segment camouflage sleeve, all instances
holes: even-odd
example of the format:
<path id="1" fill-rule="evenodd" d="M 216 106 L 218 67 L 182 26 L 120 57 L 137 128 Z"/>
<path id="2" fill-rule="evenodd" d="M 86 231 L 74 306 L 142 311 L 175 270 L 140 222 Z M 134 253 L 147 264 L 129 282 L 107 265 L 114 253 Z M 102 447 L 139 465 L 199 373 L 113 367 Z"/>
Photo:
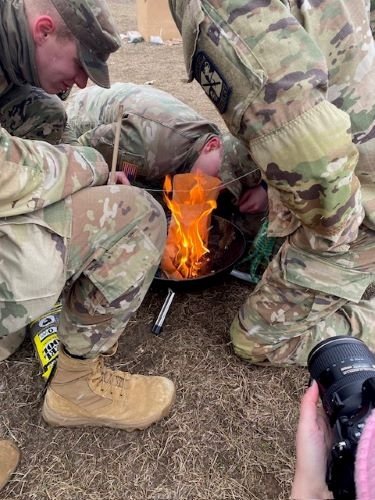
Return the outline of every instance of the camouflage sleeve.
<path id="1" fill-rule="evenodd" d="M 257 186 L 261 181 L 261 172 L 259 168 L 254 162 L 251 156 L 248 148 L 231 134 L 225 132 L 222 136 L 223 148 L 223 158 L 220 170 L 220 177 L 234 197 L 235 202 L 238 202 L 242 194 L 248 189 Z"/>
<path id="2" fill-rule="evenodd" d="M 53 146 L 45 142 L 22 139 L 10 136 L 4 129 L 0 128 L 0 162 L 1 166 L 0 175 L 0 217 L 5 217 L 29 213 L 54 203 L 65 198 L 69 195 L 86 187 L 105 183 L 108 176 L 108 167 L 101 155 L 92 148 L 76 147 L 65 145 Z"/>
<path id="3" fill-rule="evenodd" d="M 318 46 L 281 0 L 169 0 L 171 11 L 183 38 L 185 60 L 189 76 L 196 79 L 221 113 L 231 133 L 248 144 L 253 159 L 262 171 L 262 177 L 279 193 L 281 201 L 302 226 L 308 243 L 312 248 L 332 250 L 352 241 L 356 237 L 363 215 L 359 182 L 354 172 L 359 154 L 352 142 L 350 117 L 327 101 L 328 74 L 327 61 Z M 327 7 L 327 16 L 332 13 Z"/>
<path id="4" fill-rule="evenodd" d="M 116 123 L 110 123 L 108 124 L 100 124 L 83 133 L 78 139 L 78 143 L 82 146 L 95 148 L 104 158 L 108 164 L 111 164 L 113 155 L 113 146 L 115 139 L 116 127 Z M 117 165 L 117 170 L 120 170 L 121 158 L 121 152 L 118 156 Z M 121 144 L 126 136 L 122 131 L 120 138 L 120 151 L 121 149 Z"/>
<path id="5" fill-rule="evenodd" d="M 75 145 L 75 146 L 80 145 L 80 143 L 76 134 L 74 127 L 68 122 L 65 126 L 60 143 L 62 144 L 66 144 Z"/>

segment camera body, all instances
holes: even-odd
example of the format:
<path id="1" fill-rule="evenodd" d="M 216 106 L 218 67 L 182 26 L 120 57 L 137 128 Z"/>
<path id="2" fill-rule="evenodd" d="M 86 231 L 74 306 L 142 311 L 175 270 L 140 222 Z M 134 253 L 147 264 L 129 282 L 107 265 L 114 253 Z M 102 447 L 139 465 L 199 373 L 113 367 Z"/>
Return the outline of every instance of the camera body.
<path id="1" fill-rule="evenodd" d="M 375 356 L 361 340 L 352 337 L 338 336 L 321 341 L 310 353 L 308 359 L 308 367 L 311 377 L 317 381 L 324 410 L 328 416 L 333 433 L 333 444 L 327 467 L 327 485 L 334 495 L 335 499 L 347 500 L 355 498 L 354 468 L 356 452 L 359 440 L 367 418 L 375 407 Z"/>

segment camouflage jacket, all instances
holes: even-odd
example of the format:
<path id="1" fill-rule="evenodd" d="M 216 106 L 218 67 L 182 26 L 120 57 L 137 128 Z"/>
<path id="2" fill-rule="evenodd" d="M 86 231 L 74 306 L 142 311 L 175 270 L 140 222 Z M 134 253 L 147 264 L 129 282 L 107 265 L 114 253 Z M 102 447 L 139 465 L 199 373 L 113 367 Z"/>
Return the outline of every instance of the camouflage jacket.
<path id="1" fill-rule="evenodd" d="M 72 142 L 78 139 L 78 144 L 96 147 L 111 164 L 118 107 L 122 103 L 124 110 L 122 119 L 119 151 L 119 160 L 130 178 L 145 181 L 149 184 L 163 179 L 166 174 L 189 171 L 202 147 L 212 135 L 221 135 L 218 127 L 172 95 L 148 85 L 138 85 L 130 83 L 115 83 L 109 90 L 96 87 L 90 87 L 82 90 L 70 97 L 67 103 L 68 129 L 64 142 Z M 228 186 L 237 198 L 240 194 L 242 186 L 232 182 L 233 178 L 247 173 L 244 185 L 251 186 L 258 184 L 260 180 L 260 173 L 253 163 L 246 148 L 234 137 L 227 133 L 222 135 L 224 150 L 223 164 L 221 170 L 222 180 L 232 183 Z"/>
<path id="2" fill-rule="evenodd" d="M 336 0 L 313 2 L 306 0 L 169 0 L 171 11 L 178 27 L 183 35 L 185 61 L 189 77 L 197 80 L 221 113 L 231 132 L 248 144 L 252 156 L 269 186 L 271 235 L 285 236 L 292 233 L 296 244 L 317 251 L 344 252 L 355 239 L 363 219 L 368 226 L 375 229 L 375 172 L 373 167 L 375 151 L 375 103 L 372 90 L 375 73 L 375 52 L 370 26 L 370 0 Z"/>
<path id="3" fill-rule="evenodd" d="M 42 297 L 57 297 L 64 284 L 64 272 L 61 268 L 61 257 L 57 256 L 55 236 L 70 237 L 71 225 L 70 194 L 86 187 L 105 183 L 108 176 L 108 167 L 101 155 L 91 147 L 53 146 L 45 142 L 26 140 L 12 136 L 0 125 L 0 263 L 0 319 L 11 322 L 10 331 L 17 330 L 17 311 L 9 310 L 9 303 L 27 302 L 36 315 L 44 313 Z M 0 91 L 5 91 L 13 81 L 9 76 L 13 72 L 17 75 L 22 74 L 15 63 L 10 69 L 8 56 L 1 52 Z M 0 1 L 0 10 L 13 3 L 18 4 L 20 2 Z M 3 48 L 5 35 L 2 31 L 0 38 Z M 14 84 L 20 85 L 20 81 L 15 78 Z M 4 17 L 0 22 L 4 31 Z"/>

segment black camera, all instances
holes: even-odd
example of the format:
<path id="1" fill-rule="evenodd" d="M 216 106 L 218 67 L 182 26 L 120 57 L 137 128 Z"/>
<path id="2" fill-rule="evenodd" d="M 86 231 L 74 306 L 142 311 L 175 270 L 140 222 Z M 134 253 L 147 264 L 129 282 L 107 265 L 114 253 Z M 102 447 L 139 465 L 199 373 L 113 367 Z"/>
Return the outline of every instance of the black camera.
<path id="1" fill-rule="evenodd" d="M 333 444 L 327 467 L 327 473 L 326 482 L 335 499 L 346 500 L 353 500 L 356 496 L 355 491 L 354 472 L 355 458 L 357 447 L 365 422 L 375 405 L 375 356 L 361 340 L 354 338 L 342 336 L 336 336 L 323 341 L 316 345 L 309 354 L 308 361 L 308 367 L 311 377 L 317 381 L 324 410 L 328 416 L 333 432 Z"/>

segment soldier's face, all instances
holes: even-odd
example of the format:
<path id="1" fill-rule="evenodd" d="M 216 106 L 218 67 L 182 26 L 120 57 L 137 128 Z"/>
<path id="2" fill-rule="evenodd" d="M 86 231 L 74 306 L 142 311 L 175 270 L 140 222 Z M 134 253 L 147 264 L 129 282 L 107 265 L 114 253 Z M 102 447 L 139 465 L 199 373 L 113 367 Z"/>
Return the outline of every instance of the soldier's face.
<path id="1" fill-rule="evenodd" d="M 35 56 L 37 69 L 41 87 L 48 93 L 54 94 L 62 92 L 76 84 L 80 88 L 86 87 L 88 78 L 86 73 L 79 62 L 76 40 L 72 39 L 58 37 L 55 33 L 47 35 L 43 43 L 36 45 Z"/>

